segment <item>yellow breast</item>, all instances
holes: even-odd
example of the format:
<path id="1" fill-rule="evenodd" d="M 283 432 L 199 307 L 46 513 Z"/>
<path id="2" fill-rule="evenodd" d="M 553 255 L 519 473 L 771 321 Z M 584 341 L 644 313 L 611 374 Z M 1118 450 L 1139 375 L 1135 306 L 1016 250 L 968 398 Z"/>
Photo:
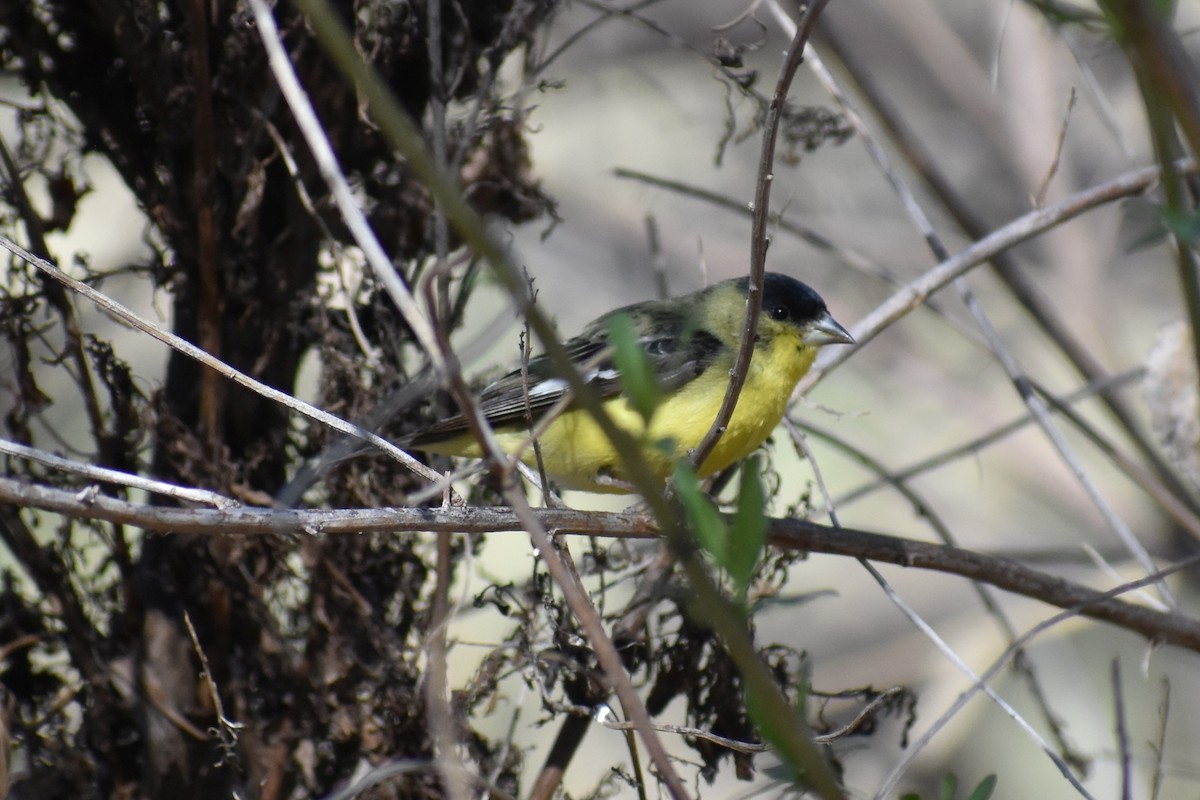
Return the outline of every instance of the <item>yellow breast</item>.
<path id="1" fill-rule="evenodd" d="M 795 385 L 815 360 L 815 348 L 803 345 L 798 336 L 780 334 L 756 352 L 736 409 L 723 436 L 700 470 L 701 477 L 713 474 L 745 458 L 765 441 L 779 423 Z M 648 432 L 641 416 L 622 398 L 613 398 L 605 407 L 617 425 L 644 442 L 644 456 L 654 471 L 664 479 L 673 472 L 676 461 L 698 447 L 718 414 L 728 383 L 728 374 L 733 362 L 731 356 L 726 364 L 715 364 L 703 374 L 664 399 L 653 415 Z M 617 483 L 627 480 L 616 452 L 595 421 L 585 412 L 576 410 L 565 413 L 539 438 L 544 464 L 551 477 L 567 488 L 603 492 L 625 491 Z M 502 435 L 501 444 L 512 453 L 527 437 L 527 433 L 515 431 Z M 532 465 L 536 462 L 531 449 L 526 451 L 524 460 Z"/>

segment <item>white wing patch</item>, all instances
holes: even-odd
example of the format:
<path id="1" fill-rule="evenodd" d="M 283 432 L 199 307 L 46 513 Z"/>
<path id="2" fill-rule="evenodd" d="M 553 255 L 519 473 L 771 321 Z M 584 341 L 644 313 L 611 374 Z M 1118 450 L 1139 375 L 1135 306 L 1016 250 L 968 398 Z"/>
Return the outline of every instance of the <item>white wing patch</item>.
<path id="1" fill-rule="evenodd" d="M 541 381 L 529 388 L 529 398 L 551 397 L 565 394 L 569 389 L 569 384 L 564 378 L 550 378 Z M 611 367 L 589 369 L 583 376 L 584 383 L 591 384 L 598 382 L 615 380 L 619 378 L 619 371 Z"/>
<path id="2" fill-rule="evenodd" d="M 547 396 L 560 395 L 567 391 L 568 385 L 564 379 L 560 378 L 553 378 L 541 381 L 530 388 L 528 393 L 530 398 Z"/>
<path id="3" fill-rule="evenodd" d="M 589 384 L 598 381 L 616 380 L 619 376 L 619 372 L 615 368 L 608 367 L 606 368 L 596 368 L 588 371 L 583 377 L 584 382 Z"/>

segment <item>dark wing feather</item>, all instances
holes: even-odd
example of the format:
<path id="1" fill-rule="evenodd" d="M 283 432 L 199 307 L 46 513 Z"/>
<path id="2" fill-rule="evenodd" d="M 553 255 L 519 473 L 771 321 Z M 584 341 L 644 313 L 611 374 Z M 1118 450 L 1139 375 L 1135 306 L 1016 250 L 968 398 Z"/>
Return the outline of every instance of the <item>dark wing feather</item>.
<path id="1" fill-rule="evenodd" d="M 622 387 L 607 343 L 611 314 L 624 313 L 632 318 L 638 337 L 665 394 L 673 392 L 697 377 L 716 359 L 726 345 L 703 329 L 691 329 L 678 311 L 654 302 L 602 316 L 578 336 L 564 343 L 567 354 L 588 380 L 588 385 L 603 398 L 620 394 Z M 530 412 L 535 421 L 561 400 L 569 387 L 545 355 L 530 360 L 528 367 L 528 399 L 521 369 L 515 370 L 488 385 L 478 397 L 481 410 L 493 428 L 514 424 L 525 425 Z M 468 429 L 464 417 L 457 414 L 439 421 L 412 438 L 411 444 L 430 443 L 455 436 Z"/>

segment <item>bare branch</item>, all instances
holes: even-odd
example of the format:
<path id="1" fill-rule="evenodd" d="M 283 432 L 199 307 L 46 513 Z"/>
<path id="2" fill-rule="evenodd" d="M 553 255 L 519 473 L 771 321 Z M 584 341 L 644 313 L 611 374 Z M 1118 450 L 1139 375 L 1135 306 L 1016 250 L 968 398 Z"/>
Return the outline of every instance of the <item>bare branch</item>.
<path id="1" fill-rule="evenodd" d="M 455 531 L 478 533 L 523 530 L 530 521 L 557 532 L 621 538 L 653 538 L 660 534 L 653 521 L 639 514 L 587 512 L 561 508 L 528 510 L 519 515 L 511 509 L 494 507 L 406 508 L 324 510 L 276 510 L 245 508 L 222 510 L 162 508 L 133 503 L 99 495 L 86 499 L 68 491 L 29 484 L 0 475 L 0 503 L 39 508 L 72 517 L 130 523 L 151 531 L 230 535 L 263 535 L 301 531 L 331 535 L 395 532 Z M 1124 627 L 1154 641 L 1200 652 L 1200 621 L 1177 613 L 1162 613 L 1108 598 L 1105 594 L 1026 567 L 1013 560 L 957 548 L 847 528 L 828 527 L 797 519 L 773 519 L 769 521 L 770 540 L 775 546 L 804 551 L 854 557 L 902 566 L 940 571 L 979 581 L 1062 608 L 1078 608 L 1079 614 Z M 1186 560 L 1174 570 L 1192 564 Z"/>

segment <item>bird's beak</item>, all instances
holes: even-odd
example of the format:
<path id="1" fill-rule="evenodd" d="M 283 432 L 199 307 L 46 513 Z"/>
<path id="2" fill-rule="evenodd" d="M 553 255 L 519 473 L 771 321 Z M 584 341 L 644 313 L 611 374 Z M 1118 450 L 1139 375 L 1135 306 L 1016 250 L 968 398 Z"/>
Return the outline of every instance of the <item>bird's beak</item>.
<path id="1" fill-rule="evenodd" d="M 807 344 L 818 346 L 830 344 L 852 344 L 856 342 L 847 330 L 835 320 L 829 313 L 825 312 L 813 322 L 802 336 L 802 340 Z"/>

